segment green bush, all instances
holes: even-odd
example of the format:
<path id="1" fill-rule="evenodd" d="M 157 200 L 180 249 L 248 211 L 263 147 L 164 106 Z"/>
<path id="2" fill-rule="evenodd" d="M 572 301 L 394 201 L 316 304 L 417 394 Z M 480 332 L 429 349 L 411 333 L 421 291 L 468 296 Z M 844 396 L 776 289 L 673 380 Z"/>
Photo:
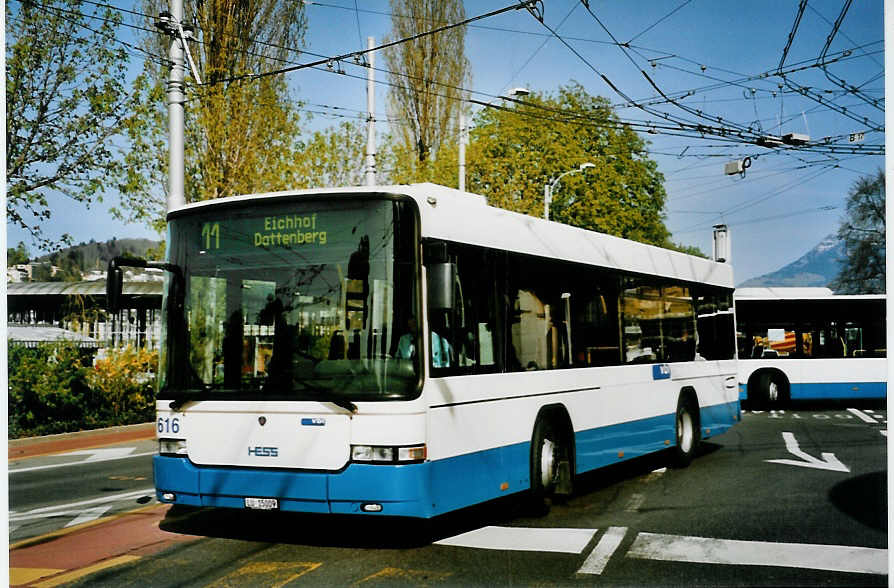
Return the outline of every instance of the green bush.
<path id="1" fill-rule="evenodd" d="M 73 342 L 43 344 L 33 349 L 10 344 L 8 348 L 8 421 L 10 438 L 34 436 L 152 421 L 154 408 L 154 377 L 157 367 L 157 353 L 127 349 L 111 352 L 107 358 L 98 360 L 93 368 L 93 352 L 79 349 Z"/>

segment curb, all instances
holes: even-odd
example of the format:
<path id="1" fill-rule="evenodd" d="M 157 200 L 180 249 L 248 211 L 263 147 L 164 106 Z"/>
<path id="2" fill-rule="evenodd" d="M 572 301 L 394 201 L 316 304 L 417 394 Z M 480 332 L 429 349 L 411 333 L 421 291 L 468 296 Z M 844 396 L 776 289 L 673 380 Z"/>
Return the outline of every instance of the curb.
<path id="1" fill-rule="evenodd" d="M 155 423 L 146 423 L 67 433 L 38 437 L 8 440 L 8 460 L 14 460 L 67 451 L 102 446 L 122 442 L 151 439 L 156 436 Z"/>

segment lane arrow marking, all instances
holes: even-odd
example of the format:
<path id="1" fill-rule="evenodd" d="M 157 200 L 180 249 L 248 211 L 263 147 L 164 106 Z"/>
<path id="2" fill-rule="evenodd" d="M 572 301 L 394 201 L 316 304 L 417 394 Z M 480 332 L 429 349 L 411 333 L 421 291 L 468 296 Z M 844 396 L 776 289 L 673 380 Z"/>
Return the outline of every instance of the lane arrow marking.
<path id="1" fill-rule="evenodd" d="M 115 448 L 98 448 L 87 450 L 76 451 L 68 452 L 62 455 L 89 455 L 83 462 L 105 461 L 112 459 L 117 459 L 131 455 L 135 451 L 136 447 L 117 447 Z"/>
<path id="2" fill-rule="evenodd" d="M 822 458 L 820 459 L 814 457 L 801 450 L 797 441 L 792 432 L 783 432 L 782 434 L 787 450 L 792 454 L 801 460 L 795 460 L 785 459 L 765 460 L 766 462 L 773 463 L 833 471 L 846 472 L 850 472 L 850 469 L 841 462 L 833 453 L 825 452 L 821 454 Z"/>
<path id="3" fill-rule="evenodd" d="M 64 526 L 66 527 L 71 527 L 86 522 L 92 521 L 97 519 L 113 508 L 114 504 L 107 504 L 88 509 L 80 512 L 77 517 Z"/>
<path id="4" fill-rule="evenodd" d="M 45 470 L 100 462 L 156 455 L 157 451 L 146 452 L 142 453 L 132 453 L 135 448 L 127 448 L 128 452 L 122 455 L 122 451 L 116 450 L 114 454 L 107 454 L 97 455 L 97 450 L 74 452 L 59 455 L 86 454 L 90 454 L 93 456 L 88 459 L 47 465 L 17 468 L 10 467 L 8 473 L 13 474 L 25 472 Z"/>

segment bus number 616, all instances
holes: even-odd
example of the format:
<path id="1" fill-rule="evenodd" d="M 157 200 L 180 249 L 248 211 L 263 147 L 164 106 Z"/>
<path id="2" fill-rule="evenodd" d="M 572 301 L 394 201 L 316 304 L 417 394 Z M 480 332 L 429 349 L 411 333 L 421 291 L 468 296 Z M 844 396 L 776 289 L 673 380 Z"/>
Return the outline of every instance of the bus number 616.
<path id="1" fill-rule="evenodd" d="M 177 434 L 180 430 L 180 426 L 179 417 L 169 418 L 159 418 L 157 424 L 157 431 L 160 433 L 170 433 Z"/>

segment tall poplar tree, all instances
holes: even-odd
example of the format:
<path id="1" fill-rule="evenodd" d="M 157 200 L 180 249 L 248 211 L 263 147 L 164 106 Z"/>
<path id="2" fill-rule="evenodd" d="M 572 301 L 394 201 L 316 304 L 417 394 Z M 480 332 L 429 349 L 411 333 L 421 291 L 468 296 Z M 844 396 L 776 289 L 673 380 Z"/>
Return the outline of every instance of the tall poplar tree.
<path id="1" fill-rule="evenodd" d="M 465 54 L 465 27 L 463 26 L 396 45 L 384 51 L 385 64 L 389 72 L 389 108 L 391 116 L 395 119 L 394 130 L 398 169 L 392 170 L 396 181 L 421 181 L 430 179 L 431 162 L 443 145 L 456 141 L 458 116 L 462 105 L 462 86 L 468 82 L 470 66 Z M 466 19 L 462 0 L 391 0 L 392 26 L 390 40 L 406 39 L 446 24 L 458 22 Z"/>

